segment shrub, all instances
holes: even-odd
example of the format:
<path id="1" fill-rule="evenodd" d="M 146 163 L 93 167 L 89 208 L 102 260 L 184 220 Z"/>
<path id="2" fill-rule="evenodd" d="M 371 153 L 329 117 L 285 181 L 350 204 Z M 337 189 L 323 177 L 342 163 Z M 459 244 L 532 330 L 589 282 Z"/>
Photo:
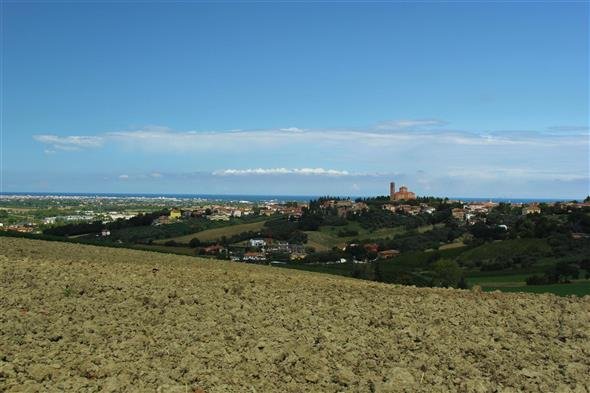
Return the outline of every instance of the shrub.
<path id="1" fill-rule="evenodd" d="M 550 284 L 548 275 L 532 275 L 534 276 L 527 277 L 525 281 L 527 285 L 545 285 Z"/>
<path id="2" fill-rule="evenodd" d="M 343 229 L 339 231 L 338 230 L 337 236 L 340 237 L 345 237 L 358 236 L 359 232 L 357 230 L 349 229 Z"/>

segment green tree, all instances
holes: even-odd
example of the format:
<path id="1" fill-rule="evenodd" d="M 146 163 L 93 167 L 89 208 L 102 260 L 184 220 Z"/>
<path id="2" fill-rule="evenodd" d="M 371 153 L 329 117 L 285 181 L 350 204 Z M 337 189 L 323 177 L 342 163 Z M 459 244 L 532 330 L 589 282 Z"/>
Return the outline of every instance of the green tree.
<path id="1" fill-rule="evenodd" d="M 556 264 L 554 272 L 559 282 L 568 282 L 569 278 L 575 279 L 579 278 L 579 268 L 576 264 L 571 264 L 565 261 L 561 261 Z"/>
<path id="2" fill-rule="evenodd" d="M 447 259 L 441 259 L 434 263 L 432 267 L 434 273 L 433 282 L 434 286 L 445 287 L 457 287 L 460 281 L 463 274 L 461 269 L 457 262 Z"/>

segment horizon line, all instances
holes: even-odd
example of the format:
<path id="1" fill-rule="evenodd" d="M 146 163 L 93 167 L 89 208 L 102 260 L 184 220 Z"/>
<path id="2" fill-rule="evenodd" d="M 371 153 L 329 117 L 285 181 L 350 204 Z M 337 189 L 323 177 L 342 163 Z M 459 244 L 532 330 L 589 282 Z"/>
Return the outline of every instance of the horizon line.
<path id="1" fill-rule="evenodd" d="M 24 196 L 29 195 L 42 194 L 48 196 L 61 194 L 71 196 L 87 196 L 91 195 L 102 196 L 107 196 L 111 195 L 116 196 L 136 195 L 149 196 L 192 196 L 197 197 L 201 196 L 246 197 L 267 197 L 271 198 L 282 197 L 294 197 L 298 198 L 305 197 L 313 197 L 317 198 L 326 197 L 343 197 L 352 199 L 359 198 L 368 198 L 389 197 L 385 194 L 381 195 L 345 195 L 315 194 L 252 194 L 248 193 L 242 194 L 210 193 L 164 193 L 142 192 L 81 192 L 59 191 L 0 191 L 0 195 L 20 195 Z M 416 198 L 435 198 L 455 200 L 468 199 L 502 199 L 533 200 L 556 201 L 582 201 L 588 196 L 576 197 L 537 197 L 515 196 L 449 196 L 423 195 Z"/>

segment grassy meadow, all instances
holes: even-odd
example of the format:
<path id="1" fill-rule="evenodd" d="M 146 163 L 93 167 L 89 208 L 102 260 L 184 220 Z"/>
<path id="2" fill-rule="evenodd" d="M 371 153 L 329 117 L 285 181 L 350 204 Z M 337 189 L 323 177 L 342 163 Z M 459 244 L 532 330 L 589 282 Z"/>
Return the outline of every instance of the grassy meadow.
<path id="1" fill-rule="evenodd" d="M 233 225 L 210 229 L 186 235 L 159 240 L 154 243 L 162 244 L 172 240 L 178 243 L 189 243 L 193 238 L 197 238 L 202 241 L 213 241 L 221 239 L 224 236 L 229 237 L 244 232 L 261 230 L 267 220 L 263 221 Z"/>

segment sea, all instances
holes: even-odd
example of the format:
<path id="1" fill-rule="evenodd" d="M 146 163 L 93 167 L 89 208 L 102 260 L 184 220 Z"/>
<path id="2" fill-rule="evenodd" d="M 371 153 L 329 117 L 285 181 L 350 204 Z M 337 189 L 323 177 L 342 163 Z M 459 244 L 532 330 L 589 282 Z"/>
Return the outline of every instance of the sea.
<path id="1" fill-rule="evenodd" d="M 161 194 L 147 193 L 81 193 L 59 192 L 0 192 L 0 198 L 20 196 L 25 197 L 55 197 L 74 198 L 78 197 L 83 198 L 137 198 L 154 199 L 158 198 L 167 199 L 193 199 L 203 201 L 238 202 L 250 202 L 254 203 L 269 202 L 306 202 L 326 195 L 286 195 L 218 194 L 181 194 L 165 193 Z M 467 202 L 486 202 L 490 201 L 494 202 L 521 203 L 545 203 L 565 201 L 569 201 L 572 199 L 556 198 L 519 198 L 497 197 L 454 197 L 448 196 L 449 200 L 457 200 Z M 349 198 L 353 200 L 359 198 L 366 198 L 369 196 L 355 196 L 349 195 L 340 197 L 345 198 Z"/>

